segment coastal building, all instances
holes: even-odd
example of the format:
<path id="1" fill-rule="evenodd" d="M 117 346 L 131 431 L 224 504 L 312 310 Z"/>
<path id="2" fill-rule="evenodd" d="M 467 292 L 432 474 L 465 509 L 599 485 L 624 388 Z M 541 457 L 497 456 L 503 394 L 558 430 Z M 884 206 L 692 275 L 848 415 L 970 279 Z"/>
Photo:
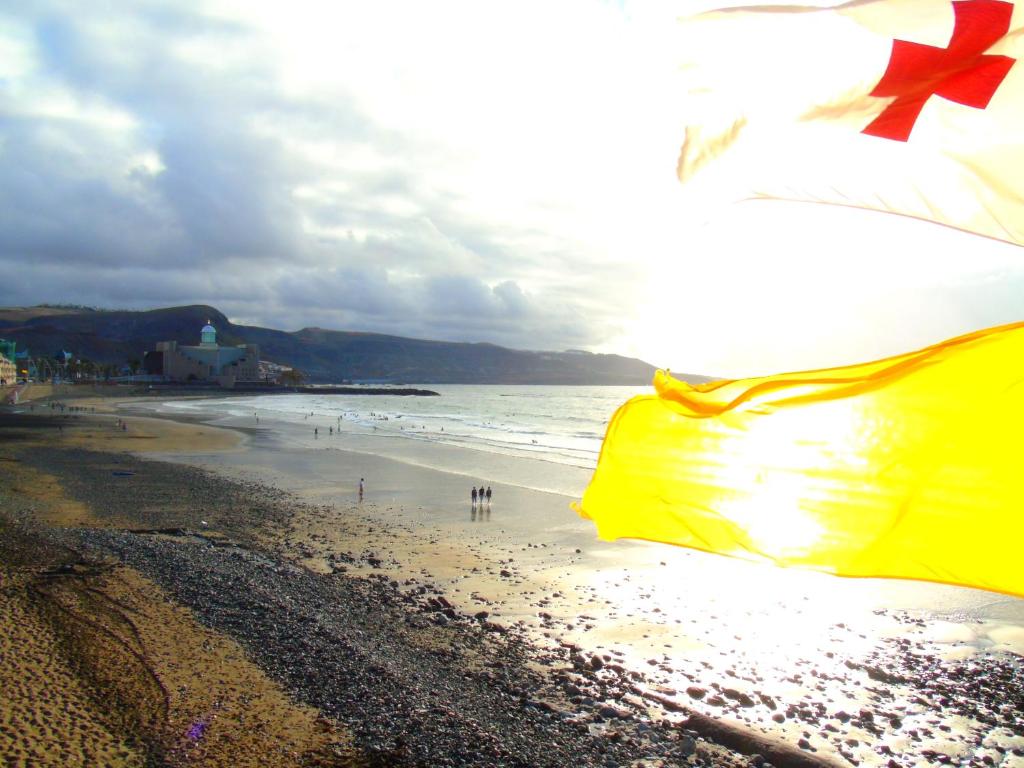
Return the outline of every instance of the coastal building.
<path id="1" fill-rule="evenodd" d="M 199 346 L 180 345 L 175 341 L 158 342 L 155 351 L 147 353 L 144 365 L 147 373 L 160 374 L 169 380 L 181 382 L 215 382 L 223 387 L 232 388 L 236 383 L 260 381 L 258 345 L 219 346 L 216 339 L 216 330 L 209 322 L 201 329 Z"/>
<path id="2" fill-rule="evenodd" d="M 17 380 L 17 371 L 15 342 L 0 339 L 0 385 L 5 385 L 14 384 Z"/>
<path id="3" fill-rule="evenodd" d="M 293 370 L 292 367 L 283 365 L 266 360 L 260 360 L 259 365 L 259 375 L 261 380 L 268 382 L 280 383 L 285 379 L 287 374 Z"/>

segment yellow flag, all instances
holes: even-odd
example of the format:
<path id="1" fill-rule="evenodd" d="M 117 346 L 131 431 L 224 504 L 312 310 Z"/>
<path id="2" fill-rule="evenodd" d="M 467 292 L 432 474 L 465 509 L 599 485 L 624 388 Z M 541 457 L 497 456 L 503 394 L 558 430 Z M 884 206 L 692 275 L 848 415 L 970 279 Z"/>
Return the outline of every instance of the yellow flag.
<path id="1" fill-rule="evenodd" d="M 595 522 L 601 539 L 638 538 L 854 577 L 891 577 L 957 584 L 1024 596 L 1024 322 L 968 334 L 909 354 L 853 366 L 691 386 L 658 371 L 654 383 L 657 394 L 632 398 L 617 411 L 609 426 L 595 473 L 577 511 Z"/>

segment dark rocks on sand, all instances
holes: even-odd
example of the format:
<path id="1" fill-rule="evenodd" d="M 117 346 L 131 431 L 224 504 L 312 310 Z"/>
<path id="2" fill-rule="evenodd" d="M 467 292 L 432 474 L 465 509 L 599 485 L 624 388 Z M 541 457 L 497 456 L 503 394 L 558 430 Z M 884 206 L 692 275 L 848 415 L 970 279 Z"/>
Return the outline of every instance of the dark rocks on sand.
<path id="1" fill-rule="evenodd" d="M 604 705 L 599 708 L 598 713 L 603 717 L 609 719 L 626 719 L 630 717 L 630 713 L 628 711 L 609 705 Z"/>
<path id="2" fill-rule="evenodd" d="M 752 707 L 755 705 L 755 701 L 747 694 L 730 688 L 725 688 L 722 692 L 726 697 L 737 702 L 744 707 Z"/>
<path id="3" fill-rule="evenodd" d="M 692 755 L 696 752 L 696 743 L 695 739 L 689 736 L 683 735 L 679 739 L 670 750 L 670 757 L 677 759 L 685 759 Z"/>

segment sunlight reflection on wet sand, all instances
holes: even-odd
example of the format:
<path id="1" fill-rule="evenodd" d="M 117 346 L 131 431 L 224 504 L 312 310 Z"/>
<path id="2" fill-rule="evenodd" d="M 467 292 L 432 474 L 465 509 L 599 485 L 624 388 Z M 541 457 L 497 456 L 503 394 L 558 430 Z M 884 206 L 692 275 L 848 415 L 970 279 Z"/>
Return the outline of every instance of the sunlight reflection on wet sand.
<path id="1" fill-rule="evenodd" d="M 540 644 L 574 643 L 585 654 L 604 654 L 645 675 L 645 685 L 696 711 L 731 717 L 796 741 L 802 738 L 824 754 L 834 754 L 838 737 L 825 737 L 796 712 L 815 707 L 817 721 L 841 733 L 845 751 L 866 765 L 884 765 L 886 760 L 876 749 L 889 746 L 896 754 L 912 749 L 905 733 L 915 729 L 914 752 L 929 748 L 953 756 L 963 751 L 966 737 L 1014 745 L 1017 735 L 988 731 L 978 722 L 922 700 L 915 688 L 870 667 L 873 659 L 891 657 L 893 643 L 905 643 L 910 653 L 927 653 L 948 661 L 996 651 L 1024 652 L 1024 601 L 995 594 L 921 582 L 841 578 L 643 542 L 599 542 L 590 524 L 573 516 L 566 497 L 502 484 L 488 516 L 474 515 L 466 498 L 468 477 L 323 445 L 313 450 L 272 442 L 245 453 L 201 458 L 221 471 L 259 477 L 331 509 L 296 522 L 291 537 L 312 547 L 306 564 L 329 572 L 329 555 L 343 551 L 357 555 L 352 571 L 381 571 L 394 578 L 437 585 L 458 608 L 469 615 L 485 607 L 493 621 L 520 625 Z M 855 720 L 860 709 L 900 713 L 901 726 L 886 725 L 877 733 L 865 731 Z M 358 505 L 344 478 L 349 474 L 371 478 L 367 502 Z M 382 566 L 372 566 L 357 556 L 371 550 Z M 750 696 L 757 706 L 738 706 L 730 697 Z M 938 725 L 950 729 L 928 737 Z"/>

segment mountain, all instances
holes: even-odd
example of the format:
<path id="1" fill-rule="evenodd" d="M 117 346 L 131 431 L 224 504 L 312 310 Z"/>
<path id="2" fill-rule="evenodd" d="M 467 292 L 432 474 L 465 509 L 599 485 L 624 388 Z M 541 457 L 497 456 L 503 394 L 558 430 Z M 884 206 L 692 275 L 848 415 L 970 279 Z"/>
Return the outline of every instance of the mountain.
<path id="1" fill-rule="evenodd" d="M 120 363 L 141 357 L 159 341 L 174 340 L 187 345 L 198 344 L 200 328 L 209 320 L 218 331 L 218 342 L 223 345 L 258 343 L 263 359 L 301 369 L 312 382 L 337 382 L 344 379 L 418 383 L 597 384 L 641 385 L 650 383 L 655 368 L 640 360 L 614 355 L 576 351 L 552 352 L 514 350 L 486 343 L 460 343 L 423 340 L 379 334 L 307 328 L 294 332 L 234 324 L 212 306 L 195 305 L 143 311 L 112 311 L 75 307 L 0 308 L 0 338 L 15 340 L 19 349 L 28 348 L 33 356 L 51 356 L 63 349 L 99 363 Z M 691 381 L 705 381 L 707 377 L 683 376 Z"/>

